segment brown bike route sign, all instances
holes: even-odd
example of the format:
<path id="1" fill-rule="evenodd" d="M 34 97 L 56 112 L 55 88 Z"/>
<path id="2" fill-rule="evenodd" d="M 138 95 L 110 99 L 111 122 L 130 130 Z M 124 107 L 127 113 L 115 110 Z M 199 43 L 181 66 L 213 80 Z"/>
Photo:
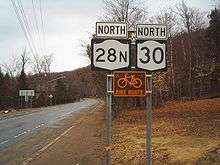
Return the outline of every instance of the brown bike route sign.
<path id="1" fill-rule="evenodd" d="M 116 96 L 146 96 L 146 74 L 145 72 L 135 71 L 117 71 L 113 72 L 114 76 L 113 83 L 113 88 L 114 92 L 113 95 Z"/>

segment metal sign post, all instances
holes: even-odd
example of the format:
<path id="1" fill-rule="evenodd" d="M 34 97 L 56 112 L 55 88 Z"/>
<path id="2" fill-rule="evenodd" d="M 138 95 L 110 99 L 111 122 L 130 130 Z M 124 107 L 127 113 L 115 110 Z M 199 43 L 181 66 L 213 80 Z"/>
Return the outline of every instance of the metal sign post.
<path id="1" fill-rule="evenodd" d="M 111 151 L 109 147 L 111 145 L 112 141 L 112 92 L 113 94 L 112 87 L 112 83 L 113 75 L 111 74 L 109 75 L 107 75 L 106 86 L 107 90 L 106 103 L 107 108 L 106 115 L 107 121 L 106 119 L 107 123 L 107 143 L 108 147 L 107 148 L 107 159 L 106 161 L 107 165 L 111 165 Z"/>
<path id="2" fill-rule="evenodd" d="M 152 75 L 148 75 L 146 76 L 147 78 L 147 97 L 146 101 L 147 113 L 147 119 L 146 134 L 147 138 L 146 139 L 146 153 L 147 165 L 152 165 Z"/>
<path id="3" fill-rule="evenodd" d="M 25 95 L 25 108 L 28 108 L 29 96 Z"/>
<path id="4" fill-rule="evenodd" d="M 167 53 L 167 29 L 166 25 L 154 24 L 140 24 L 136 26 L 136 54 L 132 53 L 131 39 L 128 35 L 126 23 L 98 22 L 96 24 L 96 36 L 91 41 L 91 69 L 99 71 L 103 70 L 114 71 L 114 75 L 111 74 L 107 75 L 106 85 L 107 91 L 106 100 L 107 112 L 106 110 L 107 140 L 107 155 L 106 164 L 111 165 L 111 153 L 110 146 L 112 142 L 112 96 L 123 97 L 123 96 L 136 97 L 146 97 L 147 119 L 146 132 L 146 159 L 147 165 L 152 165 L 152 75 L 145 75 L 145 73 L 141 75 L 141 70 L 151 71 L 150 72 L 166 70 L 167 66 L 167 59 L 166 55 Z M 128 72 L 128 71 L 138 72 L 135 74 Z M 146 89 L 146 79 L 147 77 L 147 92 Z M 132 59 L 136 61 L 133 65 Z M 120 74 L 119 70 L 124 70 Z M 114 83 L 112 82 L 114 77 Z"/>
<path id="5" fill-rule="evenodd" d="M 22 109 L 23 107 L 23 99 L 22 98 L 23 96 L 20 97 L 20 103 Z"/>
<path id="6" fill-rule="evenodd" d="M 30 104 L 31 109 L 33 105 L 33 96 L 31 96 L 30 99 L 31 99 Z"/>

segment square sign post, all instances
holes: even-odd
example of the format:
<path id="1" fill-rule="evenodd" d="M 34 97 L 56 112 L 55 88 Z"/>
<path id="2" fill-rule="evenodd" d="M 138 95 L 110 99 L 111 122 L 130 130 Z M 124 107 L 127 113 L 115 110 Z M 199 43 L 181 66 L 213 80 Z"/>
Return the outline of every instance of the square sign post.
<path id="1" fill-rule="evenodd" d="M 136 59 L 137 63 L 136 64 L 137 68 L 145 70 L 152 72 L 152 71 L 165 70 L 167 66 L 166 57 L 166 45 L 167 33 L 167 29 L 166 25 L 150 24 L 140 24 L 136 26 L 136 38 L 137 36 L 136 45 L 136 55 L 137 53 Z M 147 128 L 146 135 L 146 149 L 147 165 L 152 165 L 152 90 L 153 88 L 152 75 L 149 75 L 149 76 L 147 84 L 148 88 L 148 93 L 146 101 L 147 109 L 147 123 L 146 130 Z"/>
<path id="2" fill-rule="evenodd" d="M 107 125 L 107 154 L 106 164 L 109 165 L 111 165 L 111 153 L 110 148 L 109 148 L 112 142 L 112 95 L 113 93 L 112 88 L 112 84 L 113 76 L 112 74 L 108 74 L 107 77 L 106 85 L 107 89 L 106 94 L 107 92 L 106 99 L 106 103 L 107 109 L 106 113 Z"/>
<path id="3" fill-rule="evenodd" d="M 101 22 L 97 22 L 96 25 L 96 38 L 91 39 L 91 46 L 92 50 L 91 57 L 91 69 L 94 70 L 106 70 L 111 71 L 121 69 L 130 68 L 130 45 L 131 41 L 127 39 L 127 24 L 125 23 L 102 22 Z M 111 145 L 112 133 L 111 134 L 112 126 L 112 92 L 113 94 L 112 87 L 112 81 L 113 75 L 111 74 L 107 76 L 107 80 L 106 84 L 107 88 L 106 102 L 107 110 L 106 114 L 107 122 L 107 155 L 106 164 L 109 165 L 111 164 L 111 153 L 109 147 Z"/>

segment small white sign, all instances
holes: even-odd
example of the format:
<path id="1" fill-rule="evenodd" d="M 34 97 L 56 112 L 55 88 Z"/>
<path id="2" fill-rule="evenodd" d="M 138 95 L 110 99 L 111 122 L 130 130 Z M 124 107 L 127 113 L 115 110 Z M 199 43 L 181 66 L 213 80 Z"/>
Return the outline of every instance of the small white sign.
<path id="1" fill-rule="evenodd" d="M 138 41 L 137 44 L 137 67 L 143 69 L 151 71 L 159 70 L 167 68 L 166 67 L 166 41 L 161 41 L 161 43 L 158 41 L 146 41 L 142 42 Z"/>
<path id="2" fill-rule="evenodd" d="M 53 97 L 53 95 L 51 94 L 48 96 L 51 100 Z"/>
<path id="3" fill-rule="evenodd" d="M 99 38 L 99 40 L 92 40 L 92 69 L 96 69 L 96 68 L 108 70 L 115 70 L 117 69 L 129 67 L 130 63 L 130 41 L 126 40 L 115 40 L 111 39 L 105 40 L 101 40 L 101 42 Z"/>
<path id="4" fill-rule="evenodd" d="M 167 29 L 166 25 L 154 24 L 138 24 L 136 27 L 136 35 L 137 39 L 145 39 L 162 40 L 166 40 L 167 38 Z"/>
<path id="5" fill-rule="evenodd" d="M 19 90 L 19 96 L 35 96 L 35 91 L 33 90 Z"/>
<path id="6" fill-rule="evenodd" d="M 97 22 L 96 25 L 96 37 L 109 37 L 126 38 L 127 36 L 127 24 L 125 23 L 120 23 L 104 22 Z"/>

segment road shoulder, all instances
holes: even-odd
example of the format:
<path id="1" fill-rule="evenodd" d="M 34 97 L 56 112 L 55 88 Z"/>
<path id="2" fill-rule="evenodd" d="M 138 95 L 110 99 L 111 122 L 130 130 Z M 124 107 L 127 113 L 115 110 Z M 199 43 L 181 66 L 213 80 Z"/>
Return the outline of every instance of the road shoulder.
<path id="1" fill-rule="evenodd" d="M 77 163 L 81 165 L 86 164 L 102 164 L 104 157 L 104 122 L 105 124 L 104 118 L 105 114 L 104 103 L 105 102 L 101 101 L 91 108 L 88 109 L 81 114 L 77 120 L 72 121 L 71 125 L 69 130 L 52 145 L 47 148 L 39 154 L 33 154 L 30 160 L 32 160 L 27 164 L 37 165 L 41 164 L 42 165 L 52 164 L 54 165 L 63 164 L 61 165 L 70 164 L 77 164 Z"/>

